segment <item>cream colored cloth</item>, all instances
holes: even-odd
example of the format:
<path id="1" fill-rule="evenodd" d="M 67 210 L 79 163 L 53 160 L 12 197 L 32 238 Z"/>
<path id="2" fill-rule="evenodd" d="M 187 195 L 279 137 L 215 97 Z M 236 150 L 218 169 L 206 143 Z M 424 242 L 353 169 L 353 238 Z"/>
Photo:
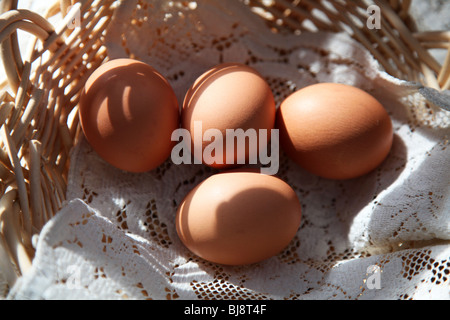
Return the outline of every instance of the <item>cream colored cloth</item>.
<path id="1" fill-rule="evenodd" d="M 200 165 L 175 165 L 169 160 L 156 170 L 143 174 L 130 174 L 113 168 L 98 157 L 83 139 L 73 150 L 66 205 L 44 228 L 38 239 L 36 256 L 32 268 L 12 289 L 8 299 L 124 299 L 449 299 L 450 239 L 449 113 L 427 103 L 422 93 L 431 100 L 447 102 L 445 96 L 416 84 L 398 80 L 381 71 L 379 65 L 365 49 L 343 34 L 313 33 L 286 35 L 272 33 L 264 22 L 241 2 L 215 0 L 194 2 L 176 1 L 142 1 L 126 0 L 119 6 L 106 38 L 109 58 L 132 57 L 151 64 L 168 78 L 181 102 L 187 89 L 196 77 L 215 64 L 232 61 L 246 63 L 258 70 L 267 80 L 273 90 L 278 106 L 287 95 L 307 85 L 320 82 L 337 82 L 350 84 L 366 90 L 381 101 L 391 116 L 395 132 L 394 146 L 386 161 L 375 171 L 363 177 L 347 181 L 325 180 L 304 171 L 281 154 L 279 176 L 294 188 L 303 206 L 303 220 L 295 238 L 282 253 L 256 265 L 233 267 L 215 265 L 197 258 L 183 246 L 176 235 L 174 219 L 178 204 L 193 187 L 216 171 Z"/>

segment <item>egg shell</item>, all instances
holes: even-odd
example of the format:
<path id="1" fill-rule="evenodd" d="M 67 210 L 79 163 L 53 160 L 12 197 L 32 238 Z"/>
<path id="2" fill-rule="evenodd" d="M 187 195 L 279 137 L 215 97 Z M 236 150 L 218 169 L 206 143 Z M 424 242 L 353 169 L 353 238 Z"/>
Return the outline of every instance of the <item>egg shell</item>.
<path id="1" fill-rule="evenodd" d="M 123 58 L 108 61 L 96 69 L 88 79 L 82 92 L 79 105 L 79 113 L 82 129 L 87 140 L 96 152 L 106 161 L 117 168 L 132 172 L 145 172 L 156 168 L 169 157 L 173 144 L 171 137 L 172 132 L 179 127 L 180 112 L 177 99 L 173 90 L 169 83 L 157 70 L 145 63 L 133 59 Z"/>
<path id="2" fill-rule="evenodd" d="M 293 93 L 282 102 L 277 113 L 277 127 L 279 131 L 281 147 L 291 159 L 305 169 L 324 178 L 341 180 L 350 179 L 362 176 L 370 172 L 379 166 L 389 154 L 393 141 L 393 129 L 390 117 L 381 103 L 368 93 L 353 86 L 334 83 L 321 83 L 303 88 Z"/>
<path id="3" fill-rule="evenodd" d="M 228 265 L 244 265 L 260 262 L 281 252 L 292 240 L 296 234 L 300 225 L 301 217 L 301 204 L 296 194 L 288 184 L 277 177 L 262 174 L 252 171 L 236 170 L 222 172 L 209 177 L 198 185 L 187 195 L 178 208 L 176 216 L 176 228 L 179 238 L 189 250 L 198 256 L 213 263 Z"/>
<path id="4" fill-rule="evenodd" d="M 267 129 L 267 138 L 260 144 L 265 149 L 270 139 L 270 134 L 275 125 L 276 109 L 274 98 L 271 89 L 264 78 L 255 69 L 243 64 L 229 62 L 218 65 L 208 70 L 199 77 L 186 93 L 181 114 L 181 126 L 191 132 L 191 149 L 194 156 L 201 154 L 211 142 L 203 140 L 201 144 L 195 145 L 195 133 L 194 126 L 196 121 L 201 121 L 202 125 L 201 137 L 208 129 L 217 129 L 222 133 L 223 139 L 222 155 L 216 154 L 217 158 L 223 157 L 222 164 L 217 161 L 210 163 L 206 163 L 203 158 L 199 160 L 212 167 L 222 169 L 235 167 L 239 164 L 248 164 L 250 157 L 257 156 L 250 151 L 248 143 L 245 148 L 245 154 L 244 159 L 239 156 L 235 145 L 233 164 L 226 160 L 226 129 L 241 129 L 245 132 L 249 129 L 255 129 L 258 134 L 260 129 Z M 259 153 L 259 134 L 258 137 L 258 146 L 255 150 Z M 195 151 L 197 147 L 200 151 Z"/>

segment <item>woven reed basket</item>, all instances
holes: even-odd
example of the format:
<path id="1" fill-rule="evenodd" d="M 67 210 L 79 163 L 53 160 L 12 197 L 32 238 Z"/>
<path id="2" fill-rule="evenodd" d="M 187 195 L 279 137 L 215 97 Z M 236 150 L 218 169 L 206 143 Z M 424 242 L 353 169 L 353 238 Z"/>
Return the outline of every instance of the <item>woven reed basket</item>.
<path id="1" fill-rule="evenodd" d="M 43 16 L 29 10 L 17 9 L 17 0 L 3 0 L 0 4 L 2 12 L 0 19 L 0 38 L 2 58 L 7 79 L 0 86 L 0 145 L 0 267 L 10 287 L 24 274 L 31 265 L 34 254 L 32 242 L 33 235 L 38 234 L 45 223 L 57 213 L 64 203 L 70 159 L 70 150 L 76 143 L 81 131 L 76 111 L 81 89 L 90 74 L 108 58 L 104 42 L 105 33 L 117 4 L 114 0 L 79 1 L 62 0 L 54 3 Z M 419 82 L 426 86 L 440 90 L 450 89 L 450 31 L 418 32 L 414 22 L 409 14 L 411 0 L 376 0 L 372 1 L 318 0 L 285 0 L 273 1 L 251 0 L 246 2 L 248 9 L 259 8 L 271 13 L 272 19 L 266 20 L 271 28 L 296 33 L 309 30 L 304 22 L 308 20 L 318 30 L 348 33 L 370 51 L 388 73 L 400 79 Z M 366 27 L 368 16 L 367 9 L 370 4 L 376 4 L 381 10 L 381 28 L 375 32 Z M 18 28 L 32 35 L 34 40 L 28 53 L 19 51 Z M 445 62 L 441 65 L 430 53 L 431 49 L 448 50 Z M 80 11 L 82 28 L 69 28 L 70 22 Z M 318 10 L 325 14 L 331 22 L 326 22 L 313 13 Z M 58 18 L 56 26 L 48 21 Z M 71 6 L 77 10 L 67 10 Z"/>

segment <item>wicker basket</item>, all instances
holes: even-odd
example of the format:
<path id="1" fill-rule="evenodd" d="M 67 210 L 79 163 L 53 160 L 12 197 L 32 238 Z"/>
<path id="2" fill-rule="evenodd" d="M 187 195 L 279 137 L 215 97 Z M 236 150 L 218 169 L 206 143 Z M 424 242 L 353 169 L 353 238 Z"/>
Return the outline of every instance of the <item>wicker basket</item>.
<path id="1" fill-rule="evenodd" d="M 38 234 L 45 223 L 58 212 L 64 202 L 71 148 L 76 143 L 80 128 L 76 110 L 80 92 L 87 77 L 108 58 L 104 42 L 105 31 L 114 12 L 115 0 L 58 1 L 42 16 L 28 10 L 17 9 L 17 0 L 2 0 L 3 10 L 0 19 L 0 40 L 2 57 L 8 81 L 0 85 L 1 146 L 0 151 L 0 267 L 10 287 L 30 266 L 34 254 L 33 235 Z M 319 30 L 349 33 L 369 50 L 389 74 L 401 79 L 419 82 L 436 89 L 450 89 L 450 31 L 434 32 L 418 32 L 408 12 L 412 0 L 345 1 L 341 0 L 279 0 L 270 2 L 259 0 L 249 0 L 248 6 L 271 14 L 265 15 L 267 24 L 278 32 L 298 33 L 304 31 Z M 367 27 L 367 9 L 370 4 L 376 4 L 382 11 L 381 28 L 375 32 Z M 25 30 L 36 38 L 28 52 L 19 52 L 17 29 Z M 449 50 L 443 65 L 436 61 L 430 53 L 430 49 Z M 81 28 L 70 28 L 70 22 L 81 12 Z M 56 27 L 50 23 L 51 18 L 58 21 Z"/>

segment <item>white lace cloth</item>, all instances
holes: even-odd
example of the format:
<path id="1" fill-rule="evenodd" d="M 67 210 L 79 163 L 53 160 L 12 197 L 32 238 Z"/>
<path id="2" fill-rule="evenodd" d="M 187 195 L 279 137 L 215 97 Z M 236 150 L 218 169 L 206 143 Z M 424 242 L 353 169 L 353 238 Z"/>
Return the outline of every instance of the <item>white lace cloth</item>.
<path id="1" fill-rule="evenodd" d="M 32 269 L 15 284 L 8 297 L 12 299 L 285 299 L 450 299 L 450 262 L 449 113 L 426 103 L 418 85 L 387 76 L 367 51 L 346 36 L 324 33 L 285 35 L 271 33 L 262 20 L 237 1 L 200 1 L 196 3 L 152 1 L 150 5 L 142 1 L 121 2 L 107 36 L 109 57 L 132 57 L 150 63 L 169 79 L 180 101 L 192 81 L 206 69 L 221 62 L 232 61 L 247 63 L 263 74 L 273 90 L 278 105 L 290 93 L 307 85 L 319 82 L 339 82 L 354 85 L 367 90 L 382 102 L 391 116 L 395 132 L 393 151 L 379 168 L 366 176 L 348 181 L 334 181 L 322 179 L 306 172 L 281 154 L 279 175 L 294 188 L 303 206 L 303 219 L 296 237 L 282 253 L 256 265 L 233 267 L 216 265 L 197 258 L 182 245 L 176 234 L 174 220 L 177 205 L 194 186 L 216 171 L 201 165 L 173 165 L 170 159 L 156 170 L 143 174 L 131 174 L 117 170 L 101 160 L 84 140 L 73 149 L 66 206 L 46 224 L 39 237 Z M 421 89 L 429 99 L 448 101 L 434 91 Z"/>

